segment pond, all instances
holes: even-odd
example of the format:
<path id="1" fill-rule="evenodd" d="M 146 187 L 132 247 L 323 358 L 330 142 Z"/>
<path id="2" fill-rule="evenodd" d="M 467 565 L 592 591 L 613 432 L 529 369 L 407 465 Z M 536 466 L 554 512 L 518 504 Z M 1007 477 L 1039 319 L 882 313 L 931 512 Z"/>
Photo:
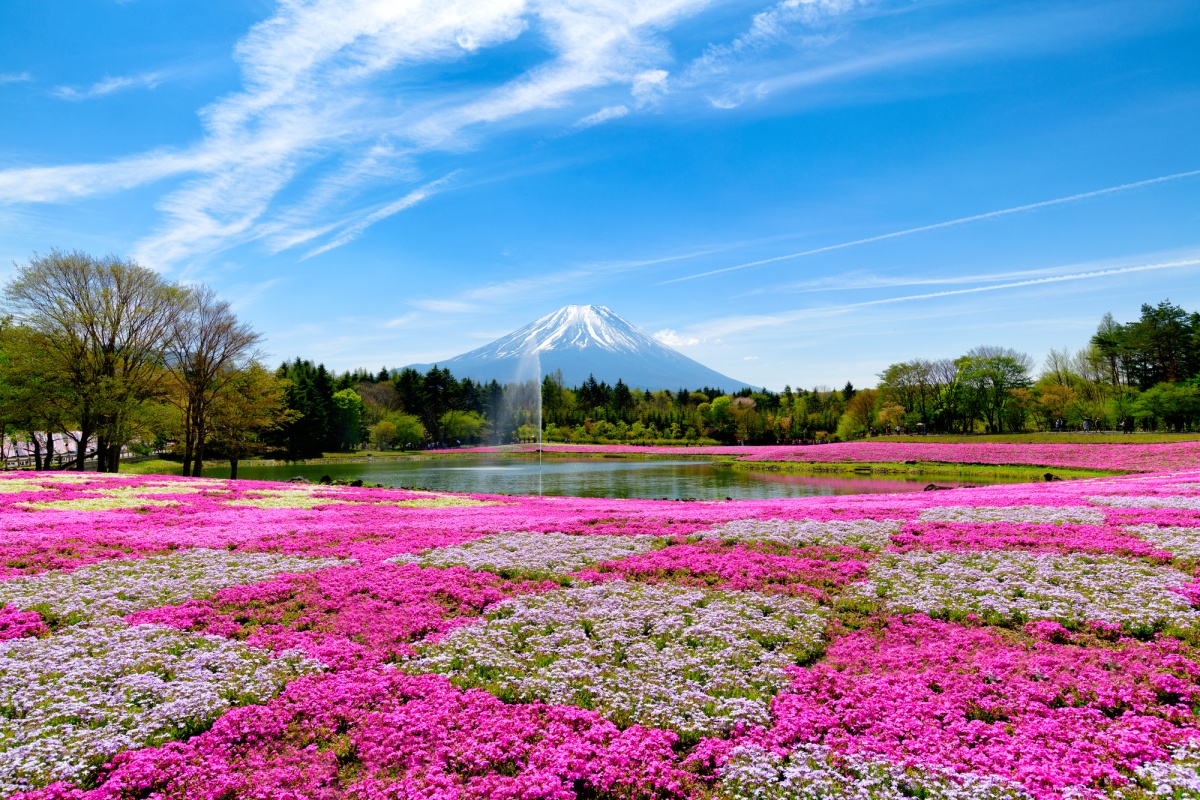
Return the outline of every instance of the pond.
<path id="1" fill-rule="evenodd" d="M 761 499 L 766 498 L 919 491 L 932 482 L 945 486 L 1019 481 L 990 479 L 950 480 L 941 477 L 912 479 L 874 474 L 859 476 L 822 476 L 746 471 L 694 461 L 582 458 L 547 458 L 539 465 L 536 457 L 475 456 L 404 461 L 379 460 L 363 463 L 240 467 L 239 478 L 282 481 L 301 475 L 314 482 L 324 475 L 343 480 L 361 479 L 368 484 L 472 493 L 533 494 L 623 498 Z M 228 469 L 208 469 L 205 476 L 228 477 Z"/>

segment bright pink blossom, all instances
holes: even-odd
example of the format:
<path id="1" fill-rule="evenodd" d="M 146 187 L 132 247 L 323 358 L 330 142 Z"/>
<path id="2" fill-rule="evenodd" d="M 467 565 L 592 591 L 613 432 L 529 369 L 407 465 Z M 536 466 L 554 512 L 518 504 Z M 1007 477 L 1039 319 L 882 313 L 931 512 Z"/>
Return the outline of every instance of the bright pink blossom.
<path id="1" fill-rule="evenodd" d="M 597 582 L 616 579 L 645 581 L 650 583 L 669 582 L 686 585 L 785 593 L 821 598 L 829 591 L 867 577 L 867 565 L 862 561 L 863 551 L 847 547 L 808 548 L 798 549 L 783 548 L 783 553 L 765 552 L 743 544 L 729 546 L 706 540 L 698 544 L 679 544 L 638 556 L 599 564 L 595 568 L 575 573 L 582 579 Z"/>
<path id="2" fill-rule="evenodd" d="M 0 605 L 0 641 L 28 636 L 34 636 L 49 633 L 49 629 L 44 623 L 40 615 L 34 612 L 22 611 L 9 605 Z"/>
<path id="3" fill-rule="evenodd" d="M 1085 797 L 1101 797 L 1100 787 L 1126 784 L 1129 772 L 1146 761 L 1169 758 L 1169 750 L 1200 731 L 1191 703 L 1200 695 L 1200 665 L 1186 657 L 1183 647 L 1171 640 L 1148 644 L 1126 641 L 1114 649 L 1051 643 L 1017 644 L 988 629 L 967 628 L 915 615 L 890 619 L 882 631 L 866 629 L 840 637 L 830 645 L 825 660 L 809 668 L 796 668 L 791 688 L 776 698 L 773 708 L 776 727 L 753 736 L 774 749 L 810 742 L 907 766 L 935 766 L 1003 777 L 1017 782 L 1038 799 L 1058 798 L 1067 787 L 1083 787 Z"/>
<path id="4" fill-rule="evenodd" d="M 272 704 L 235 709 L 219 719 L 210 731 L 185 742 L 121 754 L 105 769 L 96 788 L 87 791 L 60 784 L 16 796 L 21 800 L 129 800 L 152 797 L 162 800 L 227 800 L 231 798 L 285 798 L 303 800 L 425 798 L 429 800 L 573 800 L 580 793 L 590 796 L 673 798 L 686 795 L 692 779 L 676 766 L 673 732 L 636 727 L 621 730 L 591 712 L 571 707 L 504 703 L 482 690 L 460 691 L 440 675 L 410 676 L 389 670 L 348 672 L 298 679 Z"/>
<path id="5" fill-rule="evenodd" d="M 219 591 L 210 599 L 135 613 L 127 619 L 134 624 L 155 623 L 243 640 L 250 644 L 277 650 L 300 649 L 331 667 L 344 668 L 363 663 L 387 661 L 415 654 L 410 643 L 426 636 L 443 633 L 480 615 L 485 608 L 516 593 L 542 588 L 538 584 L 510 583 L 490 573 L 473 572 L 463 568 L 436 569 L 386 563 L 367 567 L 342 567 L 295 575 L 285 575 L 258 585 L 233 587 Z"/>

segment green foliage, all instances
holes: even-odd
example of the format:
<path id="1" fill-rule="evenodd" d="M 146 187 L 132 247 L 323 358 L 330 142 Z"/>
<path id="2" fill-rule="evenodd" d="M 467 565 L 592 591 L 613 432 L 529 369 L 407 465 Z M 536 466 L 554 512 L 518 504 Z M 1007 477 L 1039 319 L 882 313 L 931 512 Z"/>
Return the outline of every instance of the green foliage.
<path id="1" fill-rule="evenodd" d="M 339 449 L 348 450 L 358 446 L 362 440 L 361 430 L 364 413 L 363 401 L 357 392 L 352 389 L 347 388 L 334 393 L 332 397 L 333 419 L 333 428 L 339 440 Z"/>
<path id="2" fill-rule="evenodd" d="M 451 410 L 442 415 L 439 419 L 440 426 L 447 442 L 453 441 L 459 443 L 475 443 L 482 435 L 485 425 L 485 419 L 475 411 L 467 411 Z"/>

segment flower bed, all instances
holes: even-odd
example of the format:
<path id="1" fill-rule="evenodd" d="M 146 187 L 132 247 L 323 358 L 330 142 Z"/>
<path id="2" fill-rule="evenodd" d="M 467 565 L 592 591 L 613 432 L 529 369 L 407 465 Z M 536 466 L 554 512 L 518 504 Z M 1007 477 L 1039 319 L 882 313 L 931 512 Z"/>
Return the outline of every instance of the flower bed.
<path id="1" fill-rule="evenodd" d="M 802 446 L 769 445 L 758 446 L 665 447 L 661 446 L 547 444 L 541 448 L 548 452 L 595 454 L 658 455 L 680 457 L 731 456 L 744 461 L 789 461 L 819 463 L 853 462 L 864 463 L 897 463 L 909 461 L 962 464 L 1038 466 L 1131 472 L 1151 472 L 1188 469 L 1200 462 L 1200 442 L 1195 441 L 1149 444 L 1127 444 L 1111 441 L 1082 444 L 1066 443 L 977 443 L 971 442 L 937 443 L 872 440 Z M 471 448 L 451 452 L 499 452 L 498 448 Z M 538 445 L 526 445 L 504 451 L 535 451 Z"/>
<path id="2" fill-rule="evenodd" d="M 1066 800 L 1200 796 L 1200 473 L 1181 472 L 907 494 L 725 502 L 676 502 L 549 497 L 460 496 L 399 490 L 67 474 L 0 476 L 0 794 L 37 800 L 430 798 L 766 798 Z"/>

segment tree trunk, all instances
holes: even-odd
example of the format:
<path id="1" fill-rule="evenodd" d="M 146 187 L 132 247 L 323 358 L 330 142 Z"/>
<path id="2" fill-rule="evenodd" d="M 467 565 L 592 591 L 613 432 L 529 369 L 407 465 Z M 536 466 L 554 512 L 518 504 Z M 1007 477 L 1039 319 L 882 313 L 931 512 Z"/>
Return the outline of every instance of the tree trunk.
<path id="1" fill-rule="evenodd" d="M 78 443 L 76 457 L 76 471 L 81 472 L 85 471 L 85 465 L 87 448 L 91 435 L 90 427 L 86 421 L 81 426 L 80 438 Z"/>
<path id="2" fill-rule="evenodd" d="M 107 436 L 97 436 L 96 457 L 97 465 L 96 472 L 104 472 L 105 460 L 105 454 L 107 453 L 108 441 Z"/>
<path id="3" fill-rule="evenodd" d="M 231 471 L 230 472 L 230 480 L 237 480 L 238 466 L 239 459 L 234 456 L 229 457 Z"/>
<path id="4" fill-rule="evenodd" d="M 47 432 L 47 438 L 46 455 L 44 460 L 45 468 L 49 470 L 53 468 L 53 461 L 55 454 L 54 432 Z"/>
<path id="5" fill-rule="evenodd" d="M 122 445 L 118 443 L 114 443 L 109 445 L 106 461 L 106 466 L 105 471 L 114 474 L 119 472 L 119 467 Z"/>
<path id="6" fill-rule="evenodd" d="M 202 475 L 206 433 L 202 428 L 197 431 L 196 441 L 195 458 L 192 475 L 195 477 L 201 477 Z"/>
<path id="7" fill-rule="evenodd" d="M 43 463 L 41 451 L 40 441 L 36 432 L 31 432 L 31 438 L 33 445 L 35 468 L 36 471 L 41 471 L 43 468 Z"/>
<path id="8" fill-rule="evenodd" d="M 185 430 L 185 443 L 182 474 L 184 476 L 189 476 L 191 472 L 192 463 L 194 456 L 194 446 L 195 438 L 193 420 L 193 409 L 190 402 L 186 405 L 184 422 Z"/>

